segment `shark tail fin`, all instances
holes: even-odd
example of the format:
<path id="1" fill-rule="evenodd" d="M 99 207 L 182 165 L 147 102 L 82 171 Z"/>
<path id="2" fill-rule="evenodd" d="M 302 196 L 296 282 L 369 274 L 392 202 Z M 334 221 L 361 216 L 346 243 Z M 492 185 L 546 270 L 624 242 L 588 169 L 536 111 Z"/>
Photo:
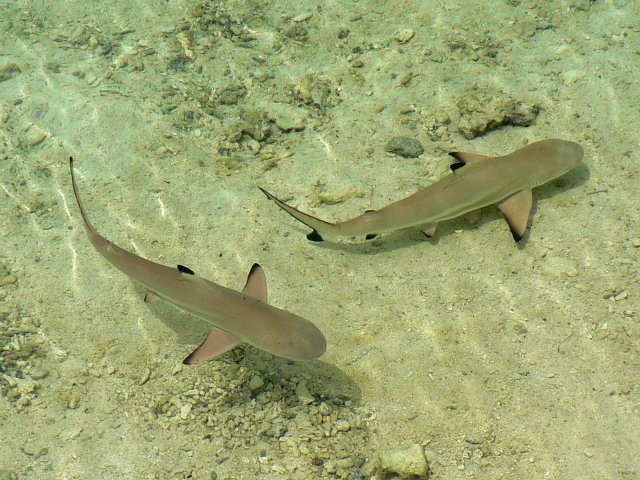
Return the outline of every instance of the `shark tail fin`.
<path id="1" fill-rule="evenodd" d="M 183 362 L 183 364 L 192 365 L 207 361 L 215 358 L 229 351 L 243 342 L 240 338 L 226 331 L 214 327 L 205 341 L 188 356 Z M 244 288 L 243 293 L 267 304 L 267 286 L 266 277 L 263 269 L 259 264 L 255 263 L 251 268 Z"/>
<path id="2" fill-rule="evenodd" d="M 307 239 L 315 242 L 319 242 L 336 235 L 339 233 L 337 225 L 324 221 L 300 211 L 280 200 L 262 188 L 258 187 L 267 197 L 269 199 L 273 201 L 281 208 L 302 223 L 313 229 L 313 231 L 307 235 Z"/>

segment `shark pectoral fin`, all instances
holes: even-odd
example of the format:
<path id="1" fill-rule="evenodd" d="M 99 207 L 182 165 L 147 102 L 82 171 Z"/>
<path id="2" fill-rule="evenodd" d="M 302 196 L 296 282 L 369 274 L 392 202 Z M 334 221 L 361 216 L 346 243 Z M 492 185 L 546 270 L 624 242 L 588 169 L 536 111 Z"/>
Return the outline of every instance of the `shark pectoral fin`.
<path id="1" fill-rule="evenodd" d="M 206 340 L 187 357 L 183 360 L 183 364 L 192 365 L 213 359 L 225 353 L 240 344 L 242 340 L 232 334 L 217 328 L 213 328 Z"/>
<path id="2" fill-rule="evenodd" d="M 258 263 L 254 263 L 248 275 L 246 283 L 243 289 L 243 293 L 256 299 L 266 304 L 268 300 L 266 276 L 263 269 Z"/>
<path id="3" fill-rule="evenodd" d="M 468 152 L 450 152 L 449 155 L 455 158 L 458 162 L 463 164 L 472 163 L 477 163 L 492 157 L 477 154 Z M 462 166 L 457 163 L 451 166 L 452 170 L 459 168 Z"/>
<path id="4" fill-rule="evenodd" d="M 152 291 L 147 291 L 144 298 L 144 302 L 149 303 L 156 303 L 162 301 L 162 298 Z"/>
<path id="5" fill-rule="evenodd" d="M 423 233 L 427 238 L 432 238 L 434 235 L 437 227 L 437 223 L 432 223 L 434 224 L 430 224 L 422 225 L 419 227 Z"/>
<path id="6" fill-rule="evenodd" d="M 525 233 L 532 204 L 532 191 L 528 189 L 519 192 L 511 196 L 499 204 L 499 208 L 505 216 L 514 239 L 517 242 L 521 240 Z"/>

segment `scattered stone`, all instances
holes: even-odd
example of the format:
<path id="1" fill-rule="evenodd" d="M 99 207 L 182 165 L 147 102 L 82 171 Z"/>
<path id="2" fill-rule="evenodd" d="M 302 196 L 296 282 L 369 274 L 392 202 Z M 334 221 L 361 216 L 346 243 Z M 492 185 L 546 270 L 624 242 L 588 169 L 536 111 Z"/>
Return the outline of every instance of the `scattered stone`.
<path id="1" fill-rule="evenodd" d="M 74 427 L 64 430 L 59 434 L 59 438 L 63 441 L 68 441 L 76 439 L 81 433 L 83 429 L 82 427 Z"/>
<path id="2" fill-rule="evenodd" d="M 10 63 L 0 67 L 0 83 L 11 78 L 21 72 L 21 70 L 16 63 Z"/>
<path id="3" fill-rule="evenodd" d="M 467 139 L 473 139 L 491 131 L 507 125 L 527 127 L 533 124 L 540 110 L 540 105 L 519 101 L 509 98 L 478 94 L 469 98 L 465 97 L 457 102 L 460 115 L 458 130 Z"/>
<path id="4" fill-rule="evenodd" d="M 640 238 L 638 237 L 634 237 L 631 241 L 632 246 L 635 248 L 640 248 Z"/>
<path id="5" fill-rule="evenodd" d="M 571 259 L 557 256 L 547 256 L 542 269 L 548 274 L 557 277 L 564 275 L 571 278 L 578 276 L 578 270 L 576 264 Z"/>
<path id="6" fill-rule="evenodd" d="M 186 420 L 191 412 L 193 406 L 189 403 L 184 403 L 180 408 L 180 417 L 182 420 Z"/>
<path id="7" fill-rule="evenodd" d="M 195 52 L 193 48 L 193 43 L 192 36 L 187 31 L 182 31 L 177 34 L 177 38 L 183 50 L 184 55 L 192 61 L 195 57 Z"/>
<path id="8" fill-rule="evenodd" d="M 286 132 L 293 131 L 299 131 L 304 130 L 307 117 L 306 111 L 303 109 L 280 103 L 270 104 L 268 108 L 268 117 L 275 123 L 277 127 Z"/>
<path id="9" fill-rule="evenodd" d="M 409 28 L 403 28 L 394 34 L 394 39 L 400 43 L 406 43 L 408 42 L 414 37 L 415 33 L 413 29 Z"/>
<path id="10" fill-rule="evenodd" d="M 348 421 L 344 419 L 337 419 L 334 425 L 335 429 L 340 432 L 345 432 L 349 430 L 351 426 L 349 421 Z"/>
<path id="11" fill-rule="evenodd" d="M 525 325 L 521 322 L 515 322 L 513 325 L 513 329 L 516 334 L 521 335 L 525 335 L 528 331 Z"/>
<path id="12" fill-rule="evenodd" d="M 27 143 L 31 146 L 35 146 L 43 142 L 49 136 L 48 132 L 36 125 L 34 125 L 28 130 L 26 138 Z"/>
<path id="13" fill-rule="evenodd" d="M 221 89 L 217 96 L 217 100 L 220 104 L 225 105 L 236 105 L 245 97 L 247 93 L 247 89 L 243 84 L 239 83 L 236 83 L 227 85 Z"/>
<path id="14" fill-rule="evenodd" d="M 418 444 L 413 444 L 407 448 L 392 450 L 384 452 L 380 455 L 380 464 L 383 475 L 395 475 L 403 480 L 411 480 L 426 479 L 429 471 L 429 469 L 422 446 Z"/>
<path id="15" fill-rule="evenodd" d="M 301 381 L 297 386 L 295 392 L 299 400 L 303 405 L 307 405 L 312 403 L 316 400 L 311 394 L 308 389 L 305 382 Z"/>
<path id="16" fill-rule="evenodd" d="M 30 369 L 29 372 L 30 377 L 34 380 L 40 380 L 47 377 L 49 375 L 49 371 L 41 368 L 33 367 L 35 368 Z"/>
<path id="17" fill-rule="evenodd" d="M 620 291 L 620 292 L 613 296 L 612 299 L 615 301 L 621 301 L 627 298 L 628 295 L 626 291 Z"/>
<path id="18" fill-rule="evenodd" d="M 254 391 L 264 386 L 264 382 L 262 378 L 258 375 L 254 375 L 250 380 L 248 385 L 250 390 Z"/>
<path id="19" fill-rule="evenodd" d="M 337 190 L 333 190 L 329 192 L 323 192 L 318 194 L 318 198 L 320 202 L 324 204 L 331 205 L 342 203 L 351 198 L 361 198 L 365 195 L 363 191 L 358 188 L 344 188 Z"/>
<path id="20" fill-rule="evenodd" d="M 410 137 L 402 136 L 395 136 L 387 144 L 385 148 L 387 152 L 393 153 L 405 158 L 416 158 L 424 152 L 424 148 L 418 140 Z"/>
<path id="21" fill-rule="evenodd" d="M 9 120 L 10 114 L 10 110 L 8 106 L 3 104 L 0 104 L 0 125 L 5 123 Z"/>
<path id="22" fill-rule="evenodd" d="M 336 91 L 336 87 L 333 86 L 331 81 L 311 74 L 306 74 L 295 87 L 295 91 L 300 100 L 306 104 L 322 108 L 335 104 L 338 100 L 333 95 Z"/>
<path id="23" fill-rule="evenodd" d="M 310 19 L 313 15 L 313 13 L 311 12 L 303 12 L 292 18 L 292 21 L 296 23 L 303 22 Z"/>
<path id="24" fill-rule="evenodd" d="M 8 274 L 0 279 L 0 287 L 16 283 L 17 279 L 16 275 L 12 274 Z"/>

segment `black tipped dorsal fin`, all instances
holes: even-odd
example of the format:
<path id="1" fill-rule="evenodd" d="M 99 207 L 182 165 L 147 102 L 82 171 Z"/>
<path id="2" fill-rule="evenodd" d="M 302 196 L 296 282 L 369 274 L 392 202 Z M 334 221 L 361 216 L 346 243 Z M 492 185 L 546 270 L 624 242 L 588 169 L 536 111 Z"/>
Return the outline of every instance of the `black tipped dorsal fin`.
<path id="1" fill-rule="evenodd" d="M 177 268 L 181 273 L 191 275 L 195 275 L 195 272 L 189 268 L 183 265 L 177 265 Z"/>
<path id="2" fill-rule="evenodd" d="M 254 263 L 248 275 L 246 283 L 243 289 L 243 293 L 256 299 L 267 304 L 268 298 L 266 277 L 262 267 L 258 264 Z"/>
<path id="3" fill-rule="evenodd" d="M 456 159 L 459 162 L 463 164 L 472 163 L 477 163 L 488 159 L 492 157 L 477 154 L 468 152 L 450 152 L 449 155 Z M 452 170 L 455 170 L 452 165 Z"/>

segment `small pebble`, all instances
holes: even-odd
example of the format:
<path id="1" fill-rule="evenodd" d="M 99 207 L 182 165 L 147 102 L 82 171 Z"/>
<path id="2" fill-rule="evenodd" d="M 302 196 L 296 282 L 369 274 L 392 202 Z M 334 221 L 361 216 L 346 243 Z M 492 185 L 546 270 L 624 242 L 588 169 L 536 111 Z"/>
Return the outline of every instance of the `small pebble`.
<path id="1" fill-rule="evenodd" d="M 9 120 L 9 116 L 10 116 L 8 107 L 5 106 L 0 104 L 0 124 L 4 124 L 5 123 Z"/>
<path id="2" fill-rule="evenodd" d="M 406 43 L 412 39 L 415 34 L 414 30 L 410 28 L 404 28 L 400 30 L 393 36 L 395 40 L 401 43 Z"/>
<path id="3" fill-rule="evenodd" d="M 640 248 L 640 238 L 638 237 L 634 237 L 631 241 L 632 246 L 635 248 Z"/>
<path id="4" fill-rule="evenodd" d="M 627 294 L 626 291 L 621 291 L 612 297 L 614 301 L 619 301 L 623 300 L 627 298 Z"/>
<path id="5" fill-rule="evenodd" d="M 32 146 L 35 146 L 43 142 L 48 136 L 47 132 L 41 128 L 37 126 L 32 126 L 29 130 L 27 134 L 27 143 Z"/>
<path id="6" fill-rule="evenodd" d="M 85 77 L 84 79 L 87 85 L 92 86 L 94 86 L 96 83 L 98 79 L 96 75 L 92 73 L 88 73 Z"/>
<path id="7" fill-rule="evenodd" d="M 297 23 L 305 21 L 311 18 L 313 14 L 310 12 L 304 12 L 292 18 L 292 21 Z"/>
<path id="8" fill-rule="evenodd" d="M 307 117 L 307 112 L 303 109 L 280 103 L 275 103 L 269 106 L 268 117 L 273 121 L 274 121 L 278 128 L 285 132 L 294 131 L 300 131 L 305 129 Z"/>
<path id="9" fill-rule="evenodd" d="M 80 435 L 82 431 L 82 427 L 74 427 L 62 431 L 59 435 L 59 438 L 64 441 L 67 441 L 75 439 Z"/>
<path id="10" fill-rule="evenodd" d="M 350 424 L 347 420 L 343 419 L 339 419 L 335 422 L 334 426 L 337 431 L 341 432 L 345 432 L 349 430 L 350 428 Z"/>
<path id="11" fill-rule="evenodd" d="M 297 386 L 295 392 L 298 398 L 303 405 L 312 404 L 316 399 L 312 396 L 304 382 L 300 382 Z"/>
<path id="12" fill-rule="evenodd" d="M 186 420 L 188 416 L 192 409 L 192 405 L 190 403 L 186 403 L 181 406 L 180 411 L 180 417 L 182 420 Z"/>
<path id="13" fill-rule="evenodd" d="M 262 378 L 258 375 L 254 375 L 250 380 L 248 385 L 249 389 L 253 391 L 258 389 L 264 386 L 264 382 Z"/>

